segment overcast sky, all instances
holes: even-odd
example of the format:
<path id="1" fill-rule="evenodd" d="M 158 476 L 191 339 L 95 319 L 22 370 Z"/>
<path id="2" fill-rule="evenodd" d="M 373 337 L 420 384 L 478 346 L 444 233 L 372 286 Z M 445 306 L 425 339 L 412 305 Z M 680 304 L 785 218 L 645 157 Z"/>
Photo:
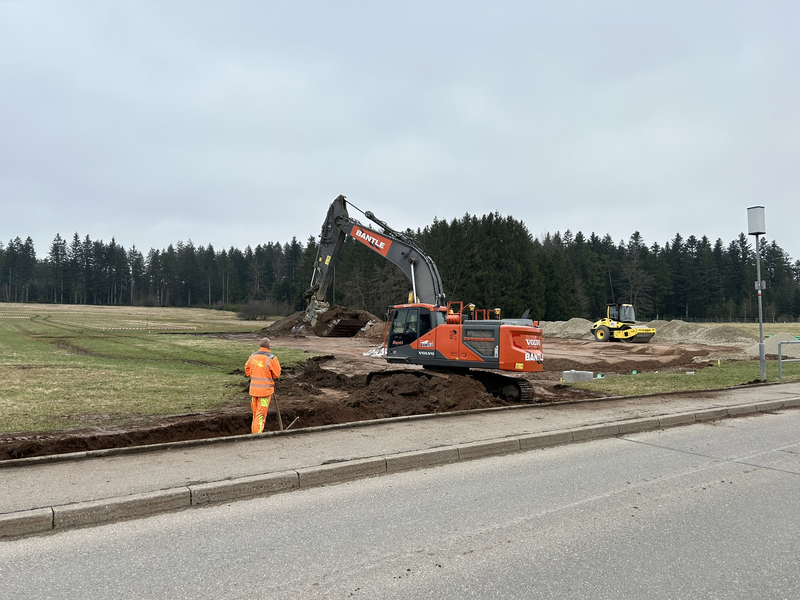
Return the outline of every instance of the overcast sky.
<path id="1" fill-rule="evenodd" d="M 629 1 L 356 2 L 0 0 L 0 241 L 31 235 L 42 258 L 57 232 L 69 240 L 74 232 L 146 251 L 184 240 L 221 249 L 317 236 L 328 205 L 339 193 L 399 229 L 424 227 L 434 220 L 498 212 L 524 221 L 534 236 L 566 230 L 611 234 L 617 243 L 639 230 L 648 245 L 666 243 L 678 233 L 728 242 L 747 230 L 747 206 L 765 205 L 767 237 L 800 260 L 800 3 L 787 0 Z"/>

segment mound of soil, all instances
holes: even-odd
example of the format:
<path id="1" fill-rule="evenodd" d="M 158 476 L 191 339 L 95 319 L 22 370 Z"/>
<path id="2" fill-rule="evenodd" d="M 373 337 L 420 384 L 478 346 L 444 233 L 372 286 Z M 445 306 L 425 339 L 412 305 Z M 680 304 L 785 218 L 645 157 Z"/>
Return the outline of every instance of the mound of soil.
<path id="1" fill-rule="evenodd" d="M 361 337 L 372 340 L 380 341 L 384 339 L 386 330 L 386 322 L 381 320 L 371 319 L 365 326 L 355 337 Z"/>
<path id="2" fill-rule="evenodd" d="M 591 332 L 592 322 L 581 318 L 573 318 L 567 321 L 562 321 L 540 322 L 540 327 L 542 328 L 544 337 L 555 337 L 575 339 L 593 339 Z"/>
<path id="3" fill-rule="evenodd" d="M 777 360 L 778 346 L 780 342 L 791 342 L 798 341 L 796 337 L 784 332 L 781 332 L 764 339 L 765 354 L 770 355 L 774 355 L 774 360 Z M 782 353 L 784 358 L 800 358 L 800 344 L 784 344 L 781 348 Z M 760 353 L 759 343 L 755 343 L 745 348 L 745 353 L 751 357 L 758 357 Z"/>
<path id="4" fill-rule="evenodd" d="M 716 345 L 734 345 L 749 344 L 754 340 L 758 339 L 756 334 L 731 325 L 717 324 L 702 328 L 698 331 L 695 339 L 698 343 Z"/>
<path id="5" fill-rule="evenodd" d="M 688 323 L 681 320 L 665 321 L 652 322 L 648 325 L 657 328 L 657 333 L 651 340 L 656 343 L 689 344 L 727 345 L 740 345 L 751 344 L 757 337 L 752 333 L 734 326 L 721 324 L 710 325 L 710 326 Z"/>
<path id="6" fill-rule="evenodd" d="M 280 337 L 294 334 L 293 333 L 293 328 L 302 327 L 306 324 L 303 319 L 306 311 L 299 311 L 277 321 L 262 329 L 262 333 L 271 337 Z"/>

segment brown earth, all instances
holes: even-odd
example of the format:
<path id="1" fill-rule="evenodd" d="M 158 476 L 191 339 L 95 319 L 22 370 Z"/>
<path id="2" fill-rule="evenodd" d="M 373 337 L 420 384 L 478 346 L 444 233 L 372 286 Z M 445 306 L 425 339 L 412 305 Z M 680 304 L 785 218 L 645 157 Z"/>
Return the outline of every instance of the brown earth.
<path id="1" fill-rule="evenodd" d="M 434 373 L 413 366 L 399 369 L 379 357 L 364 354 L 381 346 L 385 325 L 372 316 L 362 332 L 352 338 L 322 338 L 302 332 L 291 332 L 302 320 L 303 313 L 296 313 L 256 334 L 225 336 L 256 341 L 265 333 L 273 339 L 273 347 L 292 347 L 324 355 L 309 360 L 304 367 L 285 373 L 276 383 L 276 402 L 271 405 L 266 430 L 279 430 L 275 404 L 279 406 L 284 427 L 300 428 L 411 415 L 469 410 L 505 406 L 513 403 L 492 396 L 478 383 L 468 377 Z M 250 415 L 247 379 L 242 372 L 240 400 L 212 411 L 171 416 L 147 418 L 123 427 L 90 427 L 59 432 L 0 435 L 0 459 L 4 459 L 228 436 L 250 433 Z M 525 375 L 534 389 L 537 401 L 543 403 L 561 402 L 598 397 L 592 393 L 560 385 L 562 371 L 573 369 L 605 374 L 639 372 L 701 367 L 703 362 L 719 358 L 744 358 L 740 348 L 697 344 L 640 344 L 600 343 L 589 340 L 547 337 L 544 344 L 545 369 L 542 373 Z"/>

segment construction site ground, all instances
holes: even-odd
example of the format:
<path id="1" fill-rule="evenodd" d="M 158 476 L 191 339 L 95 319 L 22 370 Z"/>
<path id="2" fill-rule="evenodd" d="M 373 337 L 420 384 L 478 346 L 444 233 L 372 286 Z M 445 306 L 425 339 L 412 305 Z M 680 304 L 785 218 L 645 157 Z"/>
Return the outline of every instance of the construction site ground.
<path id="1" fill-rule="evenodd" d="M 271 406 L 266 431 L 279 431 L 277 409 L 279 405 L 283 425 L 298 429 L 414 415 L 445 413 L 512 406 L 514 402 L 494 397 L 475 381 L 463 376 L 431 373 L 419 367 L 388 364 L 383 358 L 366 354 L 379 348 L 383 339 L 382 322 L 370 323 L 361 334 L 352 338 L 321 338 L 308 333 L 292 333 L 292 327 L 298 322 L 298 314 L 272 325 L 265 332 L 273 339 L 273 348 L 288 347 L 302 349 L 315 355 L 304 367 L 284 373 L 276 385 L 276 409 Z M 661 343 L 655 340 L 647 344 L 601 343 L 588 339 L 588 321 L 575 319 L 557 325 L 544 326 L 545 331 L 573 337 L 544 337 L 544 372 L 525 375 L 534 389 L 537 404 L 549 404 L 601 398 L 598 394 L 560 384 L 562 371 L 581 370 L 603 375 L 700 368 L 719 359 L 748 359 L 743 347 L 747 340 L 736 339 L 733 345 L 689 343 Z M 251 417 L 246 379 L 242 373 L 242 386 L 238 393 L 240 399 L 212 411 L 163 417 L 149 417 L 121 427 L 93 427 L 57 432 L 0 435 L 0 460 L 249 434 Z M 236 334 L 237 339 L 253 340 L 254 346 L 262 334 Z M 686 330 L 682 339 L 691 339 Z"/>

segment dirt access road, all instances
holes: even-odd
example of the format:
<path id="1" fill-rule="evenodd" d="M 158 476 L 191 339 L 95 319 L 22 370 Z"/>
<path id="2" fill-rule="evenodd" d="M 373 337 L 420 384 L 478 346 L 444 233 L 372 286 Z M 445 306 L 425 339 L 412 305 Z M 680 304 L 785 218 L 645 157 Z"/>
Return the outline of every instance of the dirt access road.
<path id="1" fill-rule="evenodd" d="M 367 332 L 354 338 L 322 338 L 311 335 L 292 334 L 287 328 L 269 328 L 274 348 L 292 347 L 323 355 L 310 360 L 305 367 L 292 372 L 286 371 L 275 386 L 284 427 L 295 421 L 293 429 L 418 414 L 447 412 L 506 406 L 513 403 L 492 396 L 478 383 L 468 377 L 429 373 L 418 367 L 399 368 L 378 357 L 366 356 L 366 352 L 380 346 L 382 338 L 379 328 L 367 328 Z M 245 434 L 251 429 L 247 379 L 242 372 L 242 384 L 237 402 L 213 411 L 158 418 L 144 418 L 139 422 L 123 427 L 96 427 L 57 432 L 0 436 L 0 460 L 13 458 Z M 545 371 L 525 376 L 533 386 L 538 403 L 566 402 L 599 396 L 582 390 L 574 390 L 559 383 L 562 371 L 573 369 L 607 374 L 699 368 L 703 361 L 744 356 L 740 347 L 711 346 L 699 344 L 640 344 L 600 343 L 588 340 L 546 337 L 544 341 Z M 277 412 L 271 407 L 266 430 L 278 430 Z M 260 334 L 234 336 L 257 343 Z"/>

